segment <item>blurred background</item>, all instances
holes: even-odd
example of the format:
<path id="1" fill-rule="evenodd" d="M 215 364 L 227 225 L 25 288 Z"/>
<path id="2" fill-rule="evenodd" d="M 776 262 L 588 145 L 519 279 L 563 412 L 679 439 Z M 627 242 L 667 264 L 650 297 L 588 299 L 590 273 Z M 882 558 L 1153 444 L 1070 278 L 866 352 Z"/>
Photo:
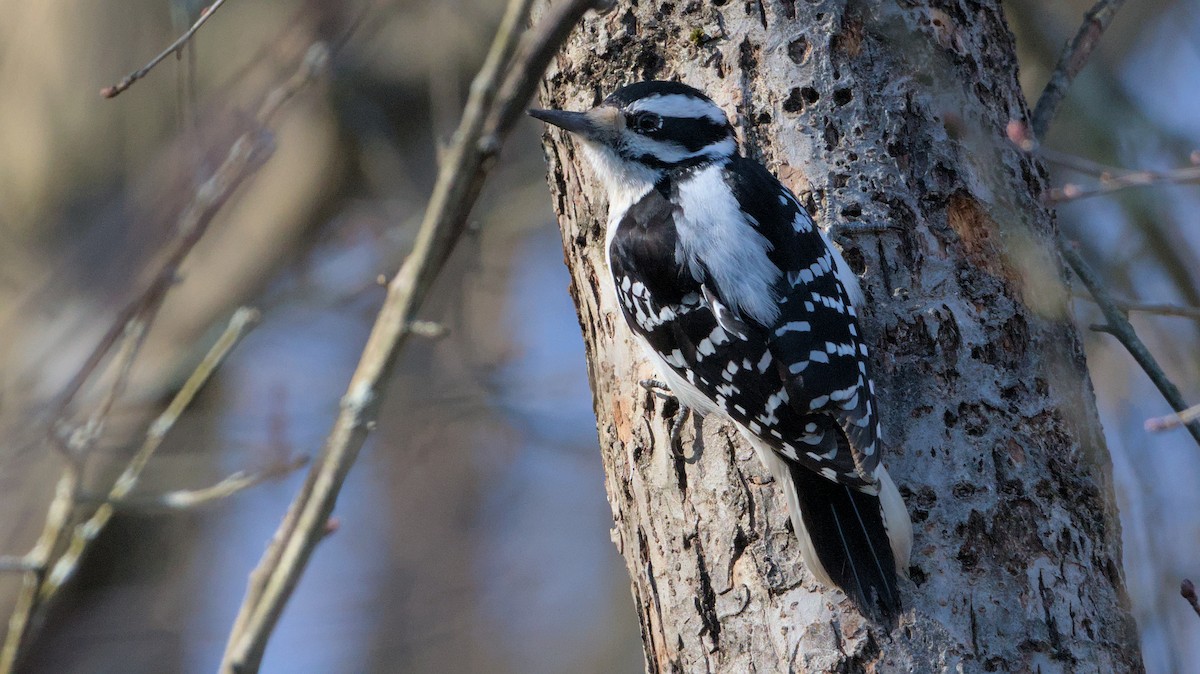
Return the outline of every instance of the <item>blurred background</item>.
<path id="1" fill-rule="evenodd" d="M 261 99 L 289 76 L 310 44 L 321 39 L 336 45 L 329 72 L 289 102 L 272 125 L 274 155 L 225 205 L 182 270 L 143 348 L 102 438 L 89 454 L 82 490 L 100 494 L 239 303 L 259 307 L 263 317 L 172 431 L 135 492 L 146 501 L 169 490 L 205 488 L 237 470 L 262 471 L 319 450 L 384 292 L 377 282 L 403 261 L 433 182 L 436 153 L 452 129 L 503 7 L 499 0 L 400 0 L 370 4 L 288 0 L 233 1 L 213 16 L 183 60 L 173 57 L 113 101 L 96 95 L 171 42 L 195 17 L 203 1 L 128 0 L 115 9 L 102 3 L 0 2 L 0 301 L 0 555 L 24 555 L 40 533 L 63 461 L 43 442 L 52 405 L 172 234 L 177 215 L 249 122 Z M 643 669 L 639 632 L 622 560 L 613 546 L 582 345 L 545 182 L 538 127 L 524 121 L 510 139 L 474 216 L 474 230 L 454 254 L 423 314 L 450 329 L 445 338 L 410 340 L 373 433 L 338 500 L 336 533 L 319 547 L 267 650 L 266 672 L 631 672 Z M 31 672 L 214 672 L 251 570 L 304 477 L 296 472 L 182 514 L 151 506 L 123 508 L 97 542 L 70 590 L 48 616 L 23 668 Z M 1108 335 L 1084 332 L 1119 492 L 1128 582 L 1149 672 L 1188 672 L 1200 661 L 1200 620 L 1177 594 L 1181 577 L 1200 579 L 1200 451 L 1184 431 L 1147 434 L 1142 422 L 1170 411 L 1131 358 Z M 1120 167 L 1164 170 L 1190 165 L 1200 142 L 1200 1 L 1144 0 L 1125 6 L 1075 85 L 1046 145 L 1056 150 Z M 1064 203 L 1059 223 L 1124 299 L 1200 306 L 1200 188 L 1168 185 Z M 1017 39 L 1026 95 L 1034 99 L 1090 2 L 1008 1 L 1004 5 Z M 1193 319 L 1133 313 L 1134 324 L 1189 400 L 1200 401 L 1200 325 Z M 10 614 L 21 575 L 0 572 L 0 614 Z M 1096 178 L 1053 167 L 1055 184 L 1092 185 Z M 84 418 L 104 388 L 83 391 L 74 421 Z M 1074 302 L 1081 327 L 1100 321 L 1093 304 Z"/>

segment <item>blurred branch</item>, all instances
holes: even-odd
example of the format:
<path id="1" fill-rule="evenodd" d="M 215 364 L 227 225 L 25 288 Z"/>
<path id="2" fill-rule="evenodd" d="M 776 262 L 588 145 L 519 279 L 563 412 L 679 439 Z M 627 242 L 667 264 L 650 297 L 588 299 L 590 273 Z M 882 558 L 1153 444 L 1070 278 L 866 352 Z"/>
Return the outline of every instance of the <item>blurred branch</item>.
<path id="1" fill-rule="evenodd" d="M 1018 122 L 1009 123 L 1008 136 L 1027 152 L 1036 152 L 1040 141 L 1045 135 L 1068 86 L 1085 64 L 1100 36 L 1125 0 L 1099 0 L 1085 16 L 1083 24 L 1072 41 L 1066 46 L 1048 83 L 1037 103 L 1031 124 L 1032 133 Z M 1138 336 L 1126 317 L 1087 263 L 1071 245 L 1059 237 L 1058 246 L 1064 258 L 1095 300 L 1107 322 L 1102 329 L 1115 337 L 1129 352 L 1150 378 L 1176 413 L 1182 412 L 1188 408 L 1179 390 L 1170 380 Z M 1194 421 L 1184 424 L 1196 442 L 1200 444 L 1200 424 Z"/>
<path id="2" fill-rule="evenodd" d="M 30 559 L 26 556 L 18 556 L 4 555 L 0 557 L 0 572 L 34 572 L 38 571 L 42 568 L 35 561 Z"/>
<path id="3" fill-rule="evenodd" d="M 224 160 L 207 180 L 196 188 L 191 202 L 183 210 L 177 223 L 177 235 L 164 254 L 162 261 L 135 295 L 134 299 L 119 312 L 116 319 L 56 399 L 52 430 L 63 421 L 71 402 L 93 375 L 120 338 L 131 331 L 136 321 L 148 321 L 176 280 L 181 264 L 205 233 L 211 221 L 234 192 L 269 159 L 274 150 L 272 137 L 266 126 L 277 111 L 328 64 L 328 47 L 322 42 L 316 42 L 306 52 L 300 67 L 289 79 L 269 93 L 260 106 L 256 116 L 257 126 L 245 132 L 232 143 Z"/>
<path id="4" fill-rule="evenodd" d="M 77 503 L 78 473 L 74 465 L 69 466 L 60 480 L 43 533 L 33 551 L 23 558 L 28 567 L 0 656 L 0 672 L 12 672 L 31 625 L 36 625 L 42 610 L 77 570 L 80 559 L 111 518 L 113 511 L 112 502 L 125 498 L 137 483 L 142 471 L 172 426 L 229 352 L 258 318 L 258 311 L 243 308 L 236 311 L 225 331 L 188 379 L 167 408 L 149 427 L 145 441 L 113 485 L 106 503 L 99 506 L 89 519 L 73 528 L 65 550 L 51 566 L 51 557 L 66 533 L 70 513 Z"/>
<path id="5" fill-rule="evenodd" d="M 317 544 L 326 535 L 336 497 L 369 432 L 382 395 L 381 386 L 391 372 L 399 352 L 411 332 L 412 322 L 440 269 L 466 228 L 466 220 L 504 138 L 521 114 L 549 62 L 586 11 L 601 6 L 601 0 L 564 0 L 553 5 L 535 28 L 521 35 L 533 0 L 511 0 L 484 63 L 472 84 L 461 122 L 440 165 L 435 187 L 412 251 L 388 286 L 388 293 L 341 404 L 341 410 L 322 451 L 249 580 L 246 596 L 230 633 L 220 671 L 243 674 L 258 671 L 268 639 Z"/>
<path id="6" fill-rule="evenodd" d="M 136 502 L 137 506 L 143 504 L 177 510 L 189 509 L 204 504 L 229 497 L 270 480 L 277 479 L 300 469 L 308 463 L 308 456 L 302 456 L 289 461 L 280 463 L 265 470 L 250 473 L 243 471 L 238 471 L 215 484 L 205 488 L 190 490 L 176 490 L 168 492 L 150 501 L 140 500 Z M 123 504 L 132 502 L 127 499 Z"/>
<path id="7" fill-rule="evenodd" d="M 168 56 L 173 53 L 178 53 L 191 39 L 203 24 L 224 4 L 225 0 L 215 0 L 212 4 L 202 10 L 199 17 L 191 27 L 173 43 L 144 66 L 128 75 L 122 80 L 118 84 L 101 89 L 100 95 L 105 98 L 113 98 L 127 89 L 135 82 L 146 76 L 149 72 Z"/>
<path id="8" fill-rule="evenodd" d="M 103 496 L 80 495 L 77 500 L 84 503 L 108 504 L 119 510 L 186 510 L 215 501 L 230 497 L 240 492 L 271 480 L 285 476 L 305 466 L 309 460 L 307 456 L 301 456 L 290 460 L 278 462 L 264 470 L 254 472 L 238 471 L 226 477 L 215 484 L 203 488 L 174 490 L 152 496 L 126 496 L 115 501 L 111 495 Z"/>
<path id="9" fill-rule="evenodd" d="M 1086 187 L 1070 183 L 1066 184 L 1059 188 L 1052 188 L 1047 195 L 1047 200 L 1052 203 L 1058 203 L 1107 194 L 1130 188 L 1167 184 L 1189 184 L 1200 183 L 1200 166 L 1190 166 L 1167 171 L 1157 172 L 1148 170 L 1107 172 L 1100 175 L 1100 184 Z"/>
<path id="10" fill-rule="evenodd" d="M 1195 405 L 1177 413 L 1160 417 L 1153 418 L 1145 420 L 1144 427 L 1146 431 L 1153 432 L 1158 432 L 1172 429 L 1184 424 L 1190 423 L 1200 417 L 1200 405 Z"/>
<path id="11" fill-rule="evenodd" d="M 1194 585 L 1190 579 L 1184 579 L 1181 583 L 1180 594 L 1189 604 L 1200 618 L 1200 605 Z"/>
<path id="12" fill-rule="evenodd" d="M 1079 254 L 1071 245 L 1060 239 L 1059 244 L 1060 251 L 1079 279 L 1092 295 L 1107 321 L 1102 330 L 1114 336 L 1129 352 L 1150 378 L 1176 413 L 1183 413 L 1188 407 L 1179 390 L 1169 379 L 1138 336 L 1127 319 L 1095 274 Z M 1195 440 L 1200 444 L 1200 423 L 1193 421 L 1186 424 L 1186 428 Z"/>
<path id="13" fill-rule="evenodd" d="M 1035 107 L 1032 117 L 1031 126 L 1036 137 L 1040 139 L 1044 137 L 1072 81 L 1085 65 L 1100 37 L 1124 2 L 1124 0 L 1100 0 L 1085 14 L 1083 22 L 1073 39 L 1066 44 L 1046 86 Z"/>
<path id="14" fill-rule="evenodd" d="M 10 674 L 50 601 L 74 573 L 83 554 L 112 516 L 112 503 L 103 503 L 81 525 L 71 526 L 78 517 L 83 454 L 101 435 L 106 421 L 127 380 L 129 369 L 148 329 L 179 274 L 181 264 L 204 235 L 213 219 L 232 195 L 273 153 L 273 138 L 267 126 L 281 107 L 325 69 L 330 51 L 323 41 L 311 44 L 297 70 L 263 97 L 250 127 L 228 145 L 226 154 L 212 173 L 187 196 L 190 200 L 177 213 L 174 236 L 132 292 L 133 299 L 125 306 L 51 405 L 47 441 L 67 458 L 36 544 L 21 558 L 10 558 L 10 570 L 22 571 L 21 587 L 17 592 L 0 656 L 0 674 Z M 128 495 L 162 438 L 207 376 L 257 314 L 248 310 L 239 310 L 219 344 L 220 354 L 210 353 L 166 412 L 150 426 L 144 445 L 112 487 L 107 501 L 120 501 Z M 61 441 L 61 434 L 68 426 L 72 403 L 84 387 L 94 380 L 104 362 L 119 343 L 112 382 L 86 421 Z M 229 494 L 258 478 L 242 476 L 241 480 L 218 485 Z M 217 497 L 215 490 L 192 497 Z M 206 10 L 209 15 L 220 3 Z"/>
<path id="15" fill-rule="evenodd" d="M 180 265 L 203 236 L 215 215 L 237 188 L 262 166 L 273 152 L 273 142 L 270 134 L 260 125 L 243 134 L 232 144 L 225 159 L 209 179 L 197 187 L 192 200 L 180 215 L 176 238 L 170 243 L 162 261 L 132 301 L 119 312 L 116 319 L 60 394 L 55 404 L 55 420 L 65 415 L 70 404 L 107 356 L 120 337 L 128 331 L 131 323 L 145 317 L 151 308 L 157 307 L 176 280 Z M 259 116 L 260 123 L 278 108 L 279 101 L 271 101 L 271 106 L 264 104 Z"/>
<path id="16" fill-rule="evenodd" d="M 1149 303 L 1137 302 L 1116 298 L 1111 298 L 1115 306 L 1123 312 L 1135 312 L 1161 316 L 1185 318 L 1196 320 L 1200 320 L 1200 307 L 1178 305 L 1163 303 Z M 1072 296 L 1076 298 L 1096 302 L 1092 296 L 1079 293 Z"/>
<path id="17" fill-rule="evenodd" d="M 53 421 L 49 432 L 51 445 L 70 463 L 79 463 L 101 436 L 114 405 L 125 389 L 133 364 L 149 330 L 149 326 L 161 304 L 161 297 L 140 306 L 134 316 L 124 325 L 123 334 L 115 361 L 115 374 L 104 395 L 84 424 L 67 433 L 65 440 L 60 434 L 68 429 L 68 420 L 64 409 Z"/>
<path id="18" fill-rule="evenodd" d="M 1097 187 L 1082 187 L 1069 183 L 1060 188 L 1052 188 L 1047 197 L 1048 202 L 1057 203 L 1088 197 L 1107 194 L 1128 188 L 1164 184 L 1187 184 L 1200 182 L 1200 152 L 1192 152 L 1190 158 L 1193 165 L 1167 171 L 1133 170 L 1119 168 L 1042 146 L 1017 125 L 1010 128 L 1010 136 L 1027 151 L 1035 151 L 1048 163 L 1098 178 L 1101 182 Z"/>
<path id="19" fill-rule="evenodd" d="M 87 521 L 76 526 L 67 551 L 56 561 L 39 593 L 39 599 L 44 602 L 52 597 L 73 573 L 86 548 L 108 522 L 114 512 L 113 505 L 128 497 L 140 478 L 142 472 L 171 429 L 228 354 L 260 318 L 256 310 L 244 307 L 235 311 L 224 331 L 189 377 L 168 406 L 150 425 L 143 443 L 114 484 L 106 500 Z"/>
<path id="20" fill-rule="evenodd" d="M 1168 171 L 1133 170 L 1114 167 L 1086 158 L 1052 149 L 1043 145 L 1028 126 L 1016 120 L 1008 122 L 1006 133 L 1009 140 L 1026 152 L 1037 156 L 1047 163 L 1056 165 L 1077 172 L 1097 177 L 1101 184 L 1087 189 L 1068 182 L 1061 188 L 1052 188 L 1045 198 L 1047 202 L 1054 203 L 1114 192 L 1127 188 L 1165 184 L 1180 184 L 1200 182 L 1200 151 L 1190 154 L 1193 165 Z"/>

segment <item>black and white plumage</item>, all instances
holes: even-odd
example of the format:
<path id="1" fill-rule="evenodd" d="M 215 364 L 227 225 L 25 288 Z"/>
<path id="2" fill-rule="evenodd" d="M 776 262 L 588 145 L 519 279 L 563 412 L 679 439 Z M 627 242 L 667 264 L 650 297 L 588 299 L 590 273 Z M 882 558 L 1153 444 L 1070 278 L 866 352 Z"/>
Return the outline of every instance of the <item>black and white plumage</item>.
<path id="1" fill-rule="evenodd" d="M 789 190 L 761 165 L 739 154 L 732 126 L 723 111 L 701 92 L 676 82 L 642 82 L 618 89 L 599 106 L 587 112 L 531 111 L 531 115 L 574 133 L 609 195 L 606 250 L 614 291 L 626 321 L 681 403 L 702 414 L 717 413 L 729 418 L 750 441 L 785 492 L 805 563 L 820 581 L 840 587 L 867 612 L 892 614 L 900 607 L 895 571 L 905 571 L 911 546 L 911 523 L 900 495 L 880 460 L 879 424 L 874 392 L 855 309 L 863 300 L 856 276 Z"/>

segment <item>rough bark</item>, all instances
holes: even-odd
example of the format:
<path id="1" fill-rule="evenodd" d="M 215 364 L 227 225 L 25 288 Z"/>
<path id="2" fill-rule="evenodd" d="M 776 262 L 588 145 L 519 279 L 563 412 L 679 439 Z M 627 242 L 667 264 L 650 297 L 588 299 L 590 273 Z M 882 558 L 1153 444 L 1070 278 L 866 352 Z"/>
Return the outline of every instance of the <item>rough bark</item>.
<path id="1" fill-rule="evenodd" d="M 847 259 L 862 274 L 869 305 L 862 322 L 873 352 L 889 467 L 912 514 L 916 535 L 909 581 L 901 581 L 906 612 L 892 631 L 866 622 L 839 593 L 817 586 L 801 564 L 783 500 L 753 453 L 732 430 L 711 419 L 685 430 L 684 457 L 670 451 L 665 416 L 674 410 L 636 385 L 653 373 L 634 344 L 605 285 L 603 246 L 604 196 L 572 142 L 556 131 L 546 136 L 551 185 L 587 352 L 617 546 L 628 564 L 650 672 L 751 671 L 1141 671 L 1141 658 L 1124 588 L 1118 520 L 1109 477 L 1110 468 L 1077 331 L 1070 321 L 1063 264 L 1053 249 L 1053 215 L 1040 201 L 1045 171 L 1006 140 L 1007 122 L 1029 118 L 1018 83 L 1013 39 L 996 1 L 861 3 L 756 0 L 715 4 L 640 0 L 587 20 L 547 76 L 543 105 L 585 110 L 619 85 L 638 80 L 676 78 L 705 90 L 734 117 L 745 153 L 761 160 L 805 200 L 820 223 L 889 224 L 895 230 L 840 236 Z"/>

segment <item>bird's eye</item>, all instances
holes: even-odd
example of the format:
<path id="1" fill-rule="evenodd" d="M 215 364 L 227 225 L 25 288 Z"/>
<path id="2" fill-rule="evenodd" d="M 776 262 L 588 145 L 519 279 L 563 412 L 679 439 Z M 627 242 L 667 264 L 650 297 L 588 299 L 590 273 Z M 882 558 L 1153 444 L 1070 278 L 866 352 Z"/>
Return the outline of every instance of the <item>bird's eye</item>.
<path id="1" fill-rule="evenodd" d="M 662 124 L 662 119 L 659 115 L 651 113 L 640 113 L 634 119 L 634 127 L 640 132 L 648 132 L 655 131 L 661 128 Z"/>

